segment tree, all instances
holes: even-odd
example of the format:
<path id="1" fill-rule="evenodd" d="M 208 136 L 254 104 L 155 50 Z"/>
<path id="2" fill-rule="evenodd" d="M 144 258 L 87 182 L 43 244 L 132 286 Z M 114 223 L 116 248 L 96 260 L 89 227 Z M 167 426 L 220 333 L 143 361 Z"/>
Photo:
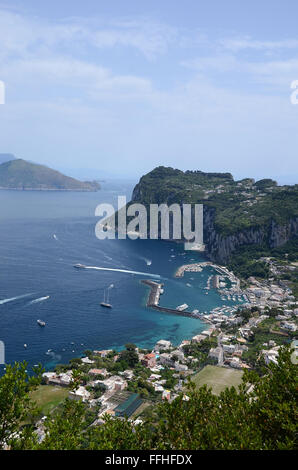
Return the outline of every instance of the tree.
<path id="1" fill-rule="evenodd" d="M 33 416 L 37 413 L 37 408 L 30 398 L 30 392 L 36 388 L 41 381 L 42 368 L 40 366 L 33 369 L 33 376 L 29 377 L 26 371 L 27 363 L 17 363 L 7 366 L 5 375 L 0 378 L 0 450 L 8 446 L 13 446 L 15 441 L 17 440 L 16 433 L 20 432 L 21 423 L 30 415 Z M 28 437 L 29 428 L 26 431 L 26 440 Z M 25 439 L 25 433 L 22 438 Z"/>
<path id="2" fill-rule="evenodd" d="M 205 386 L 197 390 L 190 382 L 188 394 L 189 400 L 184 402 L 182 394 L 172 404 L 166 403 L 161 406 L 159 412 L 160 420 L 156 430 L 153 444 L 155 448 L 164 449 L 294 449 L 296 444 L 297 398 L 297 375 L 296 366 L 291 361 L 291 351 L 287 348 L 282 348 L 279 355 L 278 364 L 270 364 L 264 376 L 260 378 L 256 372 L 245 372 L 243 382 L 238 393 L 233 387 L 224 391 L 217 398 Z"/>
<path id="3" fill-rule="evenodd" d="M 126 363 L 128 367 L 134 368 L 137 363 L 139 362 L 138 355 L 136 351 L 136 347 L 133 343 L 129 343 L 126 345 L 126 349 L 120 352 L 117 362 L 124 362 Z"/>
<path id="4" fill-rule="evenodd" d="M 281 347 L 277 364 L 272 363 L 265 369 L 265 374 L 261 377 L 254 371 L 244 372 L 243 382 L 238 391 L 233 387 L 225 390 L 217 397 L 205 386 L 197 389 L 190 380 L 187 391 L 180 395 L 171 403 L 166 402 L 155 408 L 142 425 L 134 426 L 129 420 L 106 417 L 103 426 L 90 426 L 91 418 L 84 403 L 67 400 L 61 410 L 48 418 L 45 424 L 45 439 L 39 445 L 30 428 L 21 429 L 20 425 L 29 409 L 27 393 L 29 387 L 25 369 L 12 368 L 7 371 L 8 375 L 1 383 L 0 391 L 2 444 L 8 442 L 14 449 L 85 449 L 130 450 L 154 449 L 159 450 L 205 449 L 226 450 L 260 449 L 268 450 L 293 449 L 297 447 L 296 434 L 297 410 L 297 366 L 291 362 L 291 351 L 289 347 Z M 9 406 L 9 412 L 4 411 L 8 400 L 14 401 L 14 389 L 18 397 L 14 403 L 19 405 L 14 407 Z M 19 433 L 18 437 L 12 438 L 12 433 Z"/>
<path id="5" fill-rule="evenodd" d="M 131 351 L 135 351 L 136 349 L 136 345 L 133 343 L 127 343 L 125 346 L 126 350 Z"/>
<path id="6" fill-rule="evenodd" d="M 83 434 L 86 425 L 84 417 L 85 415 L 86 407 L 82 402 L 78 402 L 66 399 L 63 409 L 61 413 L 57 413 L 53 416 L 49 416 L 45 423 L 45 431 L 46 435 L 45 438 L 40 445 L 32 447 L 44 450 L 48 449 L 53 450 L 74 450 L 82 448 Z"/>

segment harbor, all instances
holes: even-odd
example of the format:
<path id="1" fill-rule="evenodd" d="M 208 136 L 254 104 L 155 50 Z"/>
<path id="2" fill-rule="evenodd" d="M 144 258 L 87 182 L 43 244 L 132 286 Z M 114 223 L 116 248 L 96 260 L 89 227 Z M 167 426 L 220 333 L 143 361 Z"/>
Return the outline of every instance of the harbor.
<path id="1" fill-rule="evenodd" d="M 179 278 L 183 278 L 185 273 L 201 273 L 204 268 L 210 268 L 216 272 L 208 276 L 206 284 L 203 288 L 205 294 L 208 295 L 211 290 L 215 290 L 220 296 L 221 300 L 227 302 L 208 311 L 206 310 L 195 308 L 190 309 L 187 303 L 183 303 L 175 308 L 163 306 L 160 306 L 160 297 L 164 291 L 164 284 L 150 280 L 143 280 L 142 283 L 150 287 L 150 291 L 147 302 L 147 307 L 153 308 L 159 311 L 198 319 L 206 323 L 219 326 L 224 323 L 237 324 L 237 317 L 236 313 L 239 308 L 243 308 L 249 304 L 248 298 L 240 287 L 240 280 L 224 266 L 220 266 L 208 261 L 203 262 L 187 264 L 180 266 L 175 272 L 174 277 Z M 230 302 L 237 302 L 237 305 L 231 305 Z M 190 287 L 190 284 L 185 284 Z"/>
<path id="2" fill-rule="evenodd" d="M 147 302 L 147 307 L 153 308 L 161 312 L 169 313 L 187 317 L 199 318 L 198 313 L 194 312 L 187 311 L 186 309 L 188 307 L 187 304 L 183 304 L 183 305 L 175 309 L 166 307 L 161 307 L 159 304 L 160 296 L 163 292 L 164 284 L 155 282 L 150 280 L 142 280 L 141 282 L 146 285 L 150 287 L 150 291 Z M 180 308 L 186 306 L 185 308 Z"/>

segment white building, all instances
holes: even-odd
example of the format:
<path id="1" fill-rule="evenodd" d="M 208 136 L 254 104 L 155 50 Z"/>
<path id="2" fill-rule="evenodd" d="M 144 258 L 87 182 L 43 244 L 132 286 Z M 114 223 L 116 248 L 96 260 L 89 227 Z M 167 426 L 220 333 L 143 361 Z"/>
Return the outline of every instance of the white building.
<path id="1" fill-rule="evenodd" d="M 70 391 L 69 396 L 70 399 L 73 399 L 77 401 L 80 400 L 84 401 L 84 402 L 89 400 L 91 395 L 90 392 L 87 391 L 85 387 L 81 386 L 80 386 L 74 391 Z"/>
<path id="2" fill-rule="evenodd" d="M 291 323 L 286 321 L 283 321 L 281 324 L 281 328 L 291 331 L 296 331 L 297 329 L 297 327 L 295 323 Z"/>
<path id="3" fill-rule="evenodd" d="M 198 334 L 200 335 L 197 335 L 192 338 L 192 342 L 197 343 L 199 343 L 206 339 L 206 336 L 204 335 Z"/>
<path id="4" fill-rule="evenodd" d="M 177 363 L 176 361 L 174 365 L 175 369 L 175 370 L 180 371 L 184 371 L 188 370 L 188 366 L 183 364 L 180 364 L 177 360 Z"/>
<path id="5" fill-rule="evenodd" d="M 160 364 L 162 364 L 170 367 L 174 365 L 174 362 L 172 358 L 171 354 L 167 353 L 162 353 L 161 355 L 160 353 L 159 360 Z"/>
<path id="6" fill-rule="evenodd" d="M 224 352 L 226 352 L 231 354 L 236 351 L 236 346 L 232 344 L 223 344 L 223 348 Z"/>
<path id="7" fill-rule="evenodd" d="M 156 344 L 154 348 L 154 349 L 158 351 L 161 350 L 167 350 L 171 348 L 172 346 L 171 342 L 166 340 L 159 340 Z"/>
<path id="8" fill-rule="evenodd" d="M 185 358 L 183 351 L 177 349 L 177 350 L 172 351 L 171 354 L 172 357 L 175 356 L 179 359 L 177 360 L 183 361 Z"/>
<path id="9" fill-rule="evenodd" d="M 87 357 L 83 357 L 82 359 L 81 357 L 81 362 L 85 364 L 93 364 L 94 362 L 95 361 L 91 360 Z"/>

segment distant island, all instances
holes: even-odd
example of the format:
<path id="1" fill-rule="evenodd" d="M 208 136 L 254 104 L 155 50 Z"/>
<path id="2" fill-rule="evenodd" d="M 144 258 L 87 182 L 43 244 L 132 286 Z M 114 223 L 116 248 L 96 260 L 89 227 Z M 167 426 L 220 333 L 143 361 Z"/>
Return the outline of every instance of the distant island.
<path id="1" fill-rule="evenodd" d="M 0 154 L 0 189 L 23 190 L 44 190 L 67 191 L 98 191 L 100 188 L 100 184 L 95 181 L 80 181 L 74 178 L 66 176 L 63 174 L 46 166 L 29 162 L 22 159 L 16 159 L 13 155 L 7 154 Z M 10 158 L 8 162 L 6 158 Z"/>
<path id="2" fill-rule="evenodd" d="M 1 164 L 8 161 L 15 160 L 16 158 L 13 154 L 5 153 L 0 153 L 0 164 Z"/>

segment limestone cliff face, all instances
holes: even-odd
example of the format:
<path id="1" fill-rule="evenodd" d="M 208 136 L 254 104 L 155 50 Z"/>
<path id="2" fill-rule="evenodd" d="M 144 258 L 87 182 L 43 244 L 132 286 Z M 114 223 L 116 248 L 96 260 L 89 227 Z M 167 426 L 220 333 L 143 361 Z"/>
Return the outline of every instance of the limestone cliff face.
<path id="1" fill-rule="evenodd" d="M 242 246 L 263 244 L 269 248 L 274 248 L 282 245 L 298 235 L 298 185 L 290 186 L 278 186 L 276 182 L 267 179 L 256 182 L 247 178 L 236 182 L 230 173 L 183 172 L 172 168 L 158 167 L 142 177 L 134 189 L 131 201 L 141 203 L 148 207 L 151 203 L 160 204 L 164 203 L 169 206 L 174 203 L 181 204 L 198 203 L 204 205 L 204 243 L 206 247 L 206 254 L 211 260 L 225 264 L 236 250 Z M 170 222 L 170 237 L 172 232 Z"/>
<path id="2" fill-rule="evenodd" d="M 204 242 L 206 249 L 205 254 L 213 261 L 224 264 L 228 261 L 230 256 L 241 246 L 255 244 L 260 245 L 264 243 L 271 248 L 274 248 L 283 245 L 294 237 L 298 235 L 298 218 L 294 217 L 285 224 L 281 225 L 277 224 L 273 219 L 266 225 L 253 227 L 225 236 L 215 227 L 215 209 L 204 205 Z M 135 188 L 133 192 L 132 201 L 144 202 L 146 205 L 150 202 L 155 203 L 161 203 L 160 199 L 156 200 L 156 194 L 151 194 L 139 184 Z M 166 202 L 169 204 L 176 202 L 168 196 Z M 170 225 L 170 237 L 172 232 Z"/>
<path id="3" fill-rule="evenodd" d="M 204 242 L 206 246 L 206 253 L 210 258 L 212 260 L 221 263 L 227 262 L 231 254 L 241 246 L 246 245 L 267 243 L 271 249 L 284 244 L 298 234 L 298 218 L 294 218 L 284 225 L 278 225 L 273 219 L 269 225 L 260 227 L 253 227 L 228 236 L 224 236 L 217 231 L 214 224 L 214 210 L 206 207 L 204 207 Z"/>

